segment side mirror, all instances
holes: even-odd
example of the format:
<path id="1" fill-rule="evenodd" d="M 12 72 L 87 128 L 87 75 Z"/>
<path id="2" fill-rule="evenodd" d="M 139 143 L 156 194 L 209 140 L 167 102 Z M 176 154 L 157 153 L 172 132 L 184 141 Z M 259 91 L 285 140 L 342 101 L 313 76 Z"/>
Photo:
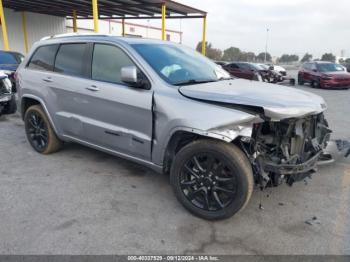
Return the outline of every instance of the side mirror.
<path id="1" fill-rule="evenodd" d="M 125 83 L 133 87 L 146 89 L 150 89 L 150 86 L 148 80 L 144 79 L 143 79 L 142 75 L 138 73 L 138 70 L 136 66 L 127 66 L 121 68 L 121 80 Z"/>
<path id="2" fill-rule="evenodd" d="M 269 70 L 274 70 L 274 66 L 269 66 Z"/>

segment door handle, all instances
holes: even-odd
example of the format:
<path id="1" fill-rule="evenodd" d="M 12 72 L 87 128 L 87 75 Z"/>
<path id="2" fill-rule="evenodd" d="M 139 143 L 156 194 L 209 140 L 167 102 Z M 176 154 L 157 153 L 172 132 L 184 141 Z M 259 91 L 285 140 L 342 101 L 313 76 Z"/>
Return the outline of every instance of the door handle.
<path id="1" fill-rule="evenodd" d="M 48 77 L 48 78 L 41 79 L 44 81 L 50 83 L 54 81 L 50 78 L 52 77 Z"/>
<path id="2" fill-rule="evenodd" d="M 96 92 L 100 90 L 97 86 L 91 85 L 93 86 L 87 87 L 85 88 L 90 91 Z"/>

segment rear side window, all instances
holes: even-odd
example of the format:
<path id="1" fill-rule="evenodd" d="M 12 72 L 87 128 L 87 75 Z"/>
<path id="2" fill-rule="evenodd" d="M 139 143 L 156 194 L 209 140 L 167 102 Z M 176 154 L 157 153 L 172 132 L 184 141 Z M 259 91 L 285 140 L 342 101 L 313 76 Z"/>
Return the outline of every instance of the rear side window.
<path id="1" fill-rule="evenodd" d="M 235 64 L 230 64 L 230 68 L 235 69 L 239 69 L 239 66 Z"/>
<path id="2" fill-rule="evenodd" d="M 127 66 L 133 66 L 134 64 L 130 58 L 119 48 L 114 46 L 102 44 L 95 44 L 94 48 L 92 66 L 92 79 L 96 80 L 120 84 L 124 82 L 121 81 L 121 68 Z"/>
<path id="3" fill-rule="evenodd" d="M 29 64 L 28 65 L 29 68 L 47 71 L 53 71 L 54 65 L 55 56 L 58 48 L 58 45 L 48 45 L 46 46 L 42 46 L 37 49 L 31 59 Z"/>
<path id="4" fill-rule="evenodd" d="M 75 76 L 84 76 L 84 57 L 87 44 L 83 43 L 76 44 L 65 44 L 61 45 L 58 51 L 56 58 L 54 71 L 60 73 Z"/>

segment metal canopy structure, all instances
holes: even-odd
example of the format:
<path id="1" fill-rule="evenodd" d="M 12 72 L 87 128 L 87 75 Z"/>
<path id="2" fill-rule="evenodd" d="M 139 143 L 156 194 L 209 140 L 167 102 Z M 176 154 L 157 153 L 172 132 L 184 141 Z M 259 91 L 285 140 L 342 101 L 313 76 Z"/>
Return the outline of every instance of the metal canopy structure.
<path id="1" fill-rule="evenodd" d="M 162 19 L 162 39 L 165 40 L 165 20 L 170 19 L 203 18 L 203 24 L 202 54 L 205 54 L 206 17 L 208 13 L 190 6 L 178 3 L 171 0 L 0 0 L 0 16 L 5 49 L 9 49 L 4 12 L 3 7 L 9 8 L 22 13 L 23 32 L 26 34 L 25 12 L 30 12 L 56 16 L 65 17 L 68 19 L 73 19 L 73 31 L 77 32 L 77 19 L 94 19 L 94 31 L 98 33 L 98 19 L 122 19 L 123 29 L 122 35 L 124 36 L 124 19 Z"/>
<path id="2" fill-rule="evenodd" d="M 98 0 L 99 19 L 123 19 L 121 18 L 128 19 L 143 18 L 147 19 L 154 18 L 161 18 L 162 8 L 163 2 L 166 6 L 166 14 L 169 19 L 173 14 L 177 18 L 197 18 L 206 16 L 206 12 L 192 7 L 168 0 Z M 76 10 L 78 18 L 90 19 L 94 16 L 91 11 L 92 1 L 90 0 L 39 0 L 3 0 L 4 7 L 12 9 L 16 11 L 26 11 L 64 17 L 72 17 L 72 10 Z"/>

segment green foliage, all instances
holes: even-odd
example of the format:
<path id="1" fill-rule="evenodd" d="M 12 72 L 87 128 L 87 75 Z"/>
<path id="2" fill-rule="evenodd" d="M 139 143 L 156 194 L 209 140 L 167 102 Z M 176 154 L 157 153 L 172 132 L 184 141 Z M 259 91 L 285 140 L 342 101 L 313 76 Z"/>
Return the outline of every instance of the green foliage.
<path id="1" fill-rule="evenodd" d="M 336 58 L 332 53 L 326 53 L 322 55 L 321 60 L 322 61 L 324 61 L 335 62 Z"/>
<path id="2" fill-rule="evenodd" d="M 257 57 L 256 56 L 257 61 L 261 62 L 265 62 L 265 52 L 261 52 L 263 53 L 259 53 Z M 272 56 L 268 53 L 266 53 L 266 62 L 271 62 L 272 60 Z"/>
<path id="3" fill-rule="evenodd" d="M 218 61 L 222 59 L 222 51 L 219 49 L 213 47 L 211 43 L 206 42 L 206 56 L 211 59 L 213 60 L 217 60 Z M 202 42 L 199 42 L 197 45 L 196 49 L 198 52 L 202 52 Z"/>
<path id="4" fill-rule="evenodd" d="M 279 58 L 279 62 L 282 63 L 288 63 L 295 62 L 299 61 L 299 56 L 295 55 L 292 55 L 284 54 Z"/>
<path id="5" fill-rule="evenodd" d="M 302 63 L 307 62 L 311 61 L 313 56 L 310 54 L 306 53 L 301 60 L 301 62 L 304 62 Z"/>

